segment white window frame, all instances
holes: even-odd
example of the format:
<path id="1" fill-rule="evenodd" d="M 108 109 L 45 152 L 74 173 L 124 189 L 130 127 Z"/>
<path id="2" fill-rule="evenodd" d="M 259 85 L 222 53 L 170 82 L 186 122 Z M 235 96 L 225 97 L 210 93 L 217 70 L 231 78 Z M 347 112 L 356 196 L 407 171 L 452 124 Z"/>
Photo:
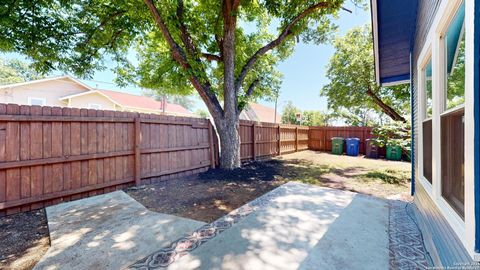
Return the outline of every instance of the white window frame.
<path id="1" fill-rule="evenodd" d="M 97 103 L 89 103 L 88 105 L 88 109 L 95 109 L 100 110 L 102 109 L 102 105 Z M 98 108 L 95 108 L 96 107 Z"/>
<path id="2" fill-rule="evenodd" d="M 473 80 L 474 10 L 474 0 L 443 0 L 440 4 L 427 36 L 426 41 L 419 55 L 417 68 L 418 84 L 418 111 L 422 113 L 422 117 L 417 117 L 417 126 L 422 127 L 424 116 L 423 90 L 424 86 L 421 71 L 431 55 L 432 65 L 432 107 L 432 185 L 423 176 L 423 145 L 422 128 L 419 128 L 419 138 L 418 143 L 419 147 L 418 168 L 420 172 L 418 178 L 420 183 L 452 228 L 470 255 L 475 260 L 480 260 L 480 254 L 474 251 L 475 228 L 474 197 L 474 150 L 472 146 L 474 141 L 474 122 L 473 99 L 474 87 Z M 465 95 L 465 103 L 448 111 L 456 110 L 463 106 L 465 107 L 465 180 L 464 220 L 457 214 L 441 195 L 441 115 L 447 113 L 445 100 L 446 88 L 446 74 L 443 63 L 445 63 L 444 44 L 442 37 L 463 1 L 465 4 Z"/>
<path id="3" fill-rule="evenodd" d="M 418 144 L 419 146 L 418 151 L 419 177 L 420 181 L 426 192 L 432 197 L 432 185 L 434 180 L 432 174 L 432 184 L 424 177 L 424 164 L 423 159 L 424 155 L 423 150 L 423 123 L 428 120 L 432 120 L 433 124 L 433 111 L 431 117 L 426 118 L 426 88 L 425 90 L 426 83 L 425 70 L 428 63 L 432 61 L 432 71 L 433 73 L 433 62 L 431 49 L 431 45 L 428 44 L 426 51 L 421 57 L 418 66 L 418 70 L 417 78 L 418 84 L 418 111 L 422 115 L 419 117 L 418 130 L 419 135 Z M 432 73 L 432 96 L 433 98 L 433 75 Z M 432 110 L 434 105 L 432 100 Z M 433 136 L 432 137 L 432 145 L 433 143 Z M 432 161 L 432 168 L 433 166 L 433 160 Z M 433 129 L 431 134 L 433 135 Z M 433 168 L 432 171 L 433 174 Z"/>
<path id="4" fill-rule="evenodd" d="M 43 104 L 39 106 L 46 106 L 46 98 L 30 97 L 28 97 L 28 105 L 32 105 L 32 100 L 41 100 Z"/>

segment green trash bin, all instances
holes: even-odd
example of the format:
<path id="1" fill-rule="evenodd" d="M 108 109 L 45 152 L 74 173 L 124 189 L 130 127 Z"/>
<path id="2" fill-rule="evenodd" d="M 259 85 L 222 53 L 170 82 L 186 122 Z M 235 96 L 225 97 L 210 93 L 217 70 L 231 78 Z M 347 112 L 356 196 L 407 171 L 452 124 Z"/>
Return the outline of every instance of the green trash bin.
<path id="1" fill-rule="evenodd" d="M 386 150 L 386 159 L 389 160 L 400 161 L 402 156 L 402 150 L 400 146 L 396 145 L 387 145 Z"/>
<path id="2" fill-rule="evenodd" d="M 344 142 L 344 138 L 342 137 L 334 137 L 330 140 L 332 140 L 332 154 L 341 155 L 343 154 Z"/>

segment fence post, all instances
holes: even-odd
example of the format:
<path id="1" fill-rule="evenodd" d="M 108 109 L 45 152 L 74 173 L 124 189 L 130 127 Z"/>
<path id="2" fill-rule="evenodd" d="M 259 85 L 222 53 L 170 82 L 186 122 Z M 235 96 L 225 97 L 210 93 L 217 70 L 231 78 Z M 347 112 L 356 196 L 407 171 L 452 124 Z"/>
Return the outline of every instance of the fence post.
<path id="1" fill-rule="evenodd" d="M 298 127 L 295 127 L 295 152 L 299 151 L 298 150 Z"/>
<path id="2" fill-rule="evenodd" d="M 134 118 L 134 122 L 135 142 L 134 156 L 135 172 L 134 171 L 135 179 L 135 183 L 138 187 L 141 183 L 141 148 L 140 150 L 141 142 L 141 127 L 140 116 L 139 118 L 138 116 Z"/>
<path id="3" fill-rule="evenodd" d="M 323 129 L 323 151 L 328 151 L 327 148 L 327 130 L 325 129 Z"/>
<path id="4" fill-rule="evenodd" d="M 208 121 L 209 139 L 210 160 L 212 169 L 215 169 L 216 165 L 215 154 L 215 147 L 213 141 L 213 128 L 211 123 L 209 119 Z"/>
<path id="5" fill-rule="evenodd" d="M 252 150 L 253 160 L 256 160 L 256 123 L 253 123 L 252 128 Z"/>
<path id="6" fill-rule="evenodd" d="M 277 138 L 278 142 L 277 141 L 278 147 L 278 155 L 281 155 L 281 127 L 282 126 L 278 125 L 278 134 Z"/>
<path id="7" fill-rule="evenodd" d="M 366 129 L 364 126 L 363 131 L 362 137 L 363 136 L 361 143 L 362 142 L 363 142 L 362 153 L 365 154 L 366 154 Z"/>

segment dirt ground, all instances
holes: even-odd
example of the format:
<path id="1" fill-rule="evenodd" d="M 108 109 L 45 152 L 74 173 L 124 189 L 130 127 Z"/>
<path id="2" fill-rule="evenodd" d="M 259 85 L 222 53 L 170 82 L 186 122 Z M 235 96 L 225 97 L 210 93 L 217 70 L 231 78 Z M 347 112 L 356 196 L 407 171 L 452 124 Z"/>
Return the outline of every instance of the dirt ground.
<path id="1" fill-rule="evenodd" d="M 44 209 L 12 215 L 0 218 L 0 269 L 31 269 L 49 248 L 49 237 L 46 217 Z"/>
<path id="2" fill-rule="evenodd" d="M 280 157 L 267 161 L 249 163 L 240 168 L 233 171 L 211 170 L 202 174 L 195 178 L 176 180 L 125 190 L 128 194 L 151 210 L 207 222 L 211 222 L 233 210 L 288 181 L 295 181 L 362 193 L 383 198 L 409 200 L 410 163 L 379 160 L 372 160 L 359 157 L 338 156 L 312 151 L 305 151 Z"/>
<path id="3" fill-rule="evenodd" d="M 252 200 L 288 181 L 295 181 L 357 192 L 383 198 L 409 200 L 410 163 L 367 159 L 360 157 L 337 156 L 313 151 L 304 151 L 279 157 L 267 161 L 247 163 L 241 168 L 231 171 L 226 171 L 219 169 L 207 171 L 193 178 L 173 180 L 145 186 L 132 188 L 124 190 L 132 197 L 153 211 L 185 217 L 206 222 L 211 222 Z M 48 228 L 44 209 L 31 212 L 18 214 L 0 218 L 0 269 L 31 269 L 47 250 L 49 246 Z"/>

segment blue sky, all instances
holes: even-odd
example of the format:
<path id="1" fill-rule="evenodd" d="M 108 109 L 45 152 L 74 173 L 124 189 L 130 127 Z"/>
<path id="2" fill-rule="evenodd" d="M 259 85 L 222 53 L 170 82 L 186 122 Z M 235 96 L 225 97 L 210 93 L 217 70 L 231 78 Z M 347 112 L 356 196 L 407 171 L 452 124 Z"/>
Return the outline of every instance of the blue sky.
<path id="1" fill-rule="evenodd" d="M 279 69 L 284 75 L 282 86 L 280 92 L 279 104 L 280 110 L 287 101 L 292 101 L 294 105 L 304 110 L 327 110 L 327 103 L 325 98 L 321 97 L 319 93 L 322 86 L 328 83 L 328 79 L 325 78 L 326 66 L 329 60 L 334 53 L 334 48 L 330 45 L 317 45 L 300 43 L 296 46 L 294 54 L 285 61 L 279 65 Z M 370 22 L 370 12 L 346 6 L 352 10 L 352 14 L 342 11 L 337 22 L 339 29 L 337 34 L 342 35 L 350 29 L 356 26 L 360 26 Z M 269 105 L 267 102 L 263 104 Z"/>
<path id="2" fill-rule="evenodd" d="M 321 110 L 325 111 L 327 107 L 326 99 L 319 96 L 320 88 L 329 81 L 325 78 L 326 66 L 335 49 L 330 44 L 322 45 L 318 45 L 298 43 L 293 54 L 283 62 L 279 64 L 278 69 L 282 72 L 284 76 L 278 103 L 280 113 L 287 101 L 292 101 L 294 105 L 304 110 Z M 352 14 L 341 10 L 339 18 L 336 22 L 339 27 L 337 34 L 342 35 L 351 28 L 370 22 L 370 12 L 354 7 L 349 1 L 345 1 L 345 7 L 352 10 Z M 125 88 L 120 88 L 112 83 L 116 74 L 108 70 L 96 72 L 91 81 L 84 81 L 85 83 L 97 88 L 110 89 L 137 94 L 141 94 L 141 89 L 133 86 Z M 196 98 L 195 108 L 188 108 L 193 111 L 197 109 L 206 109 L 201 100 Z M 258 102 L 273 108 L 275 104 L 272 102 L 262 101 Z M 8 57 L 20 57 L 9 53 Z M 106 64 L 113 67 L 114 63 L 108 63 Z"/>

